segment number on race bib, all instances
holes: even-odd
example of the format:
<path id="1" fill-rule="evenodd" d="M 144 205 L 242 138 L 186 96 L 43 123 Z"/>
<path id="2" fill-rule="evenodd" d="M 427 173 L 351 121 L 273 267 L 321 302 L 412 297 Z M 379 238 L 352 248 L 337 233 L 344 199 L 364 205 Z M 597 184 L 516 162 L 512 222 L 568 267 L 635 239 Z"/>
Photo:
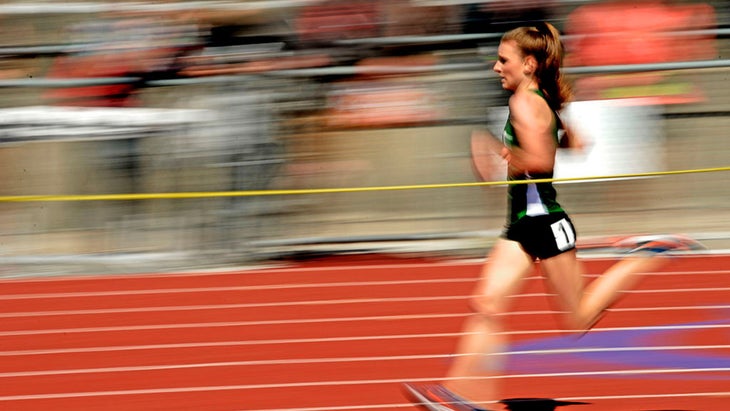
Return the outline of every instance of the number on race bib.
<path id="1" fill-rule="evenodd" d="M 571 226 L 565 218 L 564 218 L 552 224 L 551 226 L 556 242 L 558 249 L 562 251 L 566 250 L 575 246 L 576 237 L 574 232 Z"/>

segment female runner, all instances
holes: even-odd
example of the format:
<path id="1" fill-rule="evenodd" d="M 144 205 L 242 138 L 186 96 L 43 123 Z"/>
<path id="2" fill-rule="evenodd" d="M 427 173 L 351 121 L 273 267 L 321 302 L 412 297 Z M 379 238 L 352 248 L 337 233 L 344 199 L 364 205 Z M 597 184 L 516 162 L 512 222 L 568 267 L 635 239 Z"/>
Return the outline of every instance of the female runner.
<path id="1" fill-rule="evenodd" d="M 663 251 L 702 248 L 696 241 L 680 236 L 637 237 L 616 245 L 630 250 L 630 254 L 585 288 L 581 267 L 576 254 L 576 233 L 570 218 L 557 200 L 556 191 L 551 182 L 521 183 L 509 187 L 509 213 L 506 228 L 490 252 L 479 283 L 470 301 L 474 314 L 465 322 L 464 333 L 447 376 L 442 384 L 404 384 L 405 393 L 413 402 L 430 410 L 485 410 L 485 404 L 495 404 L 499 398 L 496 383 L 501 367 L 500 354 L 506 347 L 502 324 L 509 297 L 516 293 L 521 281 L 533 271 L 534 263 L 538 261 L 563 310 L 568 313 L 567 328 L 587 332 L 622 292 L 634 286 L 642 273 L 654 271 L 667 261 L 659 256 Z M 498 61 L 494 67 L 503 88 L 512 93 L 509 102 L 509 117 L 498 150 L 507 163 L 509 180 L 543 180 L 552 178 L 557 148 L 579 146 L 578 138 L 563 125 L 558 114 L 570 97 L 570 89 L 560 72 L 563 56 L 563 47 L 557 29 L 549 23 L 539 23 L 535 26 L 518 28 L 508 32 L 502 37 L 498 50 Z M 472 139 L 483 139 L 483 145 L 495 138 L 484 131 L 472 134 Z M 560 129 L 566 131 L 564 139 L 558 138 Z"/>

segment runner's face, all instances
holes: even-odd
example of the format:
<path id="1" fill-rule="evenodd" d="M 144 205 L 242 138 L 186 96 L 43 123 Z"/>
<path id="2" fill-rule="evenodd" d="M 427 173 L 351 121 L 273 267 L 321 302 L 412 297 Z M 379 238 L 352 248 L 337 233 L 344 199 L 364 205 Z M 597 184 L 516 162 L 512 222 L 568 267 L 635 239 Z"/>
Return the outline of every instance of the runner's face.
<path id="1" fill-rule="evenodd" d="M 511 40 L 507 40 L 500 43 L 498 50 L 498 60 L 493 70 L 499 75 L 502 87 L 506 90 L 514 92 L 522 81 L 526 78 L 525 73 L 525 60 L 519 50 L 515 41 Z"/>

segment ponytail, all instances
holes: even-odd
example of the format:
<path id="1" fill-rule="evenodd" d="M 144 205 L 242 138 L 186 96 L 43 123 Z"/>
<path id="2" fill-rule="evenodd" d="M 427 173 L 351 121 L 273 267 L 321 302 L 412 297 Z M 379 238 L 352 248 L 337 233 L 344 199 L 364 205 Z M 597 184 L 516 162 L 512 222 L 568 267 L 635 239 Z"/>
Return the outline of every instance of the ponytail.
<path id="1" fill-rule="evenodd" d="M 538 22 L 534 27 L 522 27 L 511 30 L 502 37 L 502 41 L 511 40 L 515 41 L 524 56 L 534 56 L 538 63 L 535 73 L 535 77 L 551 109 L 559 111 L 572 96 L 570 87 L 565 80 L 560 69 L 563 61 L 564 51 L 558 30 L 551 24 L 546 22 Z"/>

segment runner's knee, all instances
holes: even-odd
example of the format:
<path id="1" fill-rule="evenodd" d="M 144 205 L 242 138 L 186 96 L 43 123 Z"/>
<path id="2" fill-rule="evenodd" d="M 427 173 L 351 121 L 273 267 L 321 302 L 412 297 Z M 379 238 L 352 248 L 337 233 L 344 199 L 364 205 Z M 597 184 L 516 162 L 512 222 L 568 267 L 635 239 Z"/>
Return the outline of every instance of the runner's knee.
<path id="1" fill-rule="evenodd" d="M 474 295 L 469 300 L 469 305 L 474 313 L 486 318 L 490 318 L 501 313 L 502 311 L 501 307 L 503 304 L 496 298 L 484 295 Z"/>

